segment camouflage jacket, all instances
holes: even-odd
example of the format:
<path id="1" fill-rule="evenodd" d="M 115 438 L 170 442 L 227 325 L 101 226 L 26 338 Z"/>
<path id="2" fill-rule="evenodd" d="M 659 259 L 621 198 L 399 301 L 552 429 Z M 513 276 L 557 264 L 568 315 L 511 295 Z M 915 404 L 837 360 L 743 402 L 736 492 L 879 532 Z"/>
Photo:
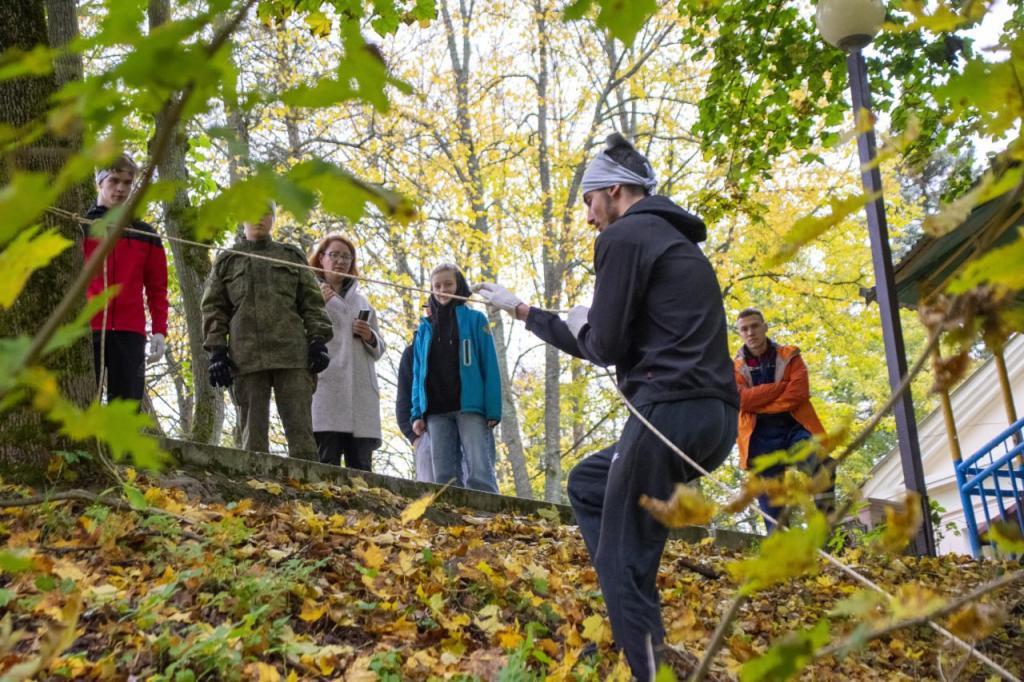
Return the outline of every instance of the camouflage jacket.
<path id="1" fill-rule="evenodd" d="M 302 368 L 308 365 L 308 344 L 314 340 L 325 342 L 331 339 L 333 333 L 320 290 L 310 270 L 241 255 L 251 253 L 306 266 L 302 252 L 294 246 L 267 240 L 252 241 L 241 239 L 229 251 L 221 252 L 216 259 L 202 301 L 204 332 L 204 347 L 208 352 L 227 347 L 239 374 L 274 369 Z"/>

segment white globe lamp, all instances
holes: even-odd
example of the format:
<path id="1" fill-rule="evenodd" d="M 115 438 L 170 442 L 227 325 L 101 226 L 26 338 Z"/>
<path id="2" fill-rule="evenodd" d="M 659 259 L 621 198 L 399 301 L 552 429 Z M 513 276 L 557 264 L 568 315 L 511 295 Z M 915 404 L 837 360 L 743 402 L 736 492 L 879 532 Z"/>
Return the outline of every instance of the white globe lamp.
<path id="1" fill-rule="evenodd" d="M 861 49 L 870 43 L 880 30 L 885 18 L 885 7 L 882 0 L 819 0 L 816 12 L 816 21 L 819 31 L 826 42 L 845 51 Z"/>

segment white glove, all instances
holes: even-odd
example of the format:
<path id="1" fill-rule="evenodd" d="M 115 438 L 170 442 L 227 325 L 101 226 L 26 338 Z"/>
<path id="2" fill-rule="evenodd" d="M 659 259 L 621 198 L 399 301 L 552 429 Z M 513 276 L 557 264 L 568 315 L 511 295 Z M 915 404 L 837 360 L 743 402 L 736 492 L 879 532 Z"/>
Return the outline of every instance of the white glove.
<path id="1" fill-rule="evenodd" d="M 588 323 L 589 306 L 576 305 L 568 313 L 566 323 L 574 337 L 578 337 L 580 330 Z"/>
<path id="2" fill-rule="evenodd" d="M 486 300 L 489 306 L 502 310 L 514 316 L 517 306 L 523 303 L 515 294 L 504 287 L 495 283 L 485 282 L 474 284 L 472 290 Z"/>
<path id="3" fill-rule="evenodd" d="M 151 336 L 149 342 L 149 353 L 147 357 L 147 362 L 152 363 L 157 362 L 164 354 L 166 350 L 166 346 L 165 335 L 157 333 Z"/>

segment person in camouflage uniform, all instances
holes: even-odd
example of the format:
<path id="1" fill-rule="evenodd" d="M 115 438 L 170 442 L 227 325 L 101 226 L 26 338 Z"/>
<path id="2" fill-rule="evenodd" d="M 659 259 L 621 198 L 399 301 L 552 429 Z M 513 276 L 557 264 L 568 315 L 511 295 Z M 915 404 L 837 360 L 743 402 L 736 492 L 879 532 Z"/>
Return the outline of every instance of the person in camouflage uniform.
<path id="1" fill-rule="evenodd" d="M 301 250 L 294 246 L 273 241 L 271 234 L 275 212 L 272 207 L 258 223 L 244 223 L 245 237 L 216 258 L 202 301 L 204 321 L 204 347 L 210 354 L 210 381 L 213 386 L 232 387 L 246 450 L 269 451 L 269 402 L 273 391 L 292 457 L 317 460 L 317 446 L 312 432 L 311 405 L 317 374 L 329 365 L 326 344 L 334 335 L 320 290 Z M 298 268 L 245 255 L 252 254 L 295 263 Z"/>

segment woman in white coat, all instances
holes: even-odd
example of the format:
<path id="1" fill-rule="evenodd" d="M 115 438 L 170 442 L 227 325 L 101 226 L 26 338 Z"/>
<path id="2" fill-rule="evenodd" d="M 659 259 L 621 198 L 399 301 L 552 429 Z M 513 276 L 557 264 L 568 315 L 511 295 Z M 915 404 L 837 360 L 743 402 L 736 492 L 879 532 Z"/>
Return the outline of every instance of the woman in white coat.
<path id="1" fill-rule="evenodd" d="M 327 312 L 332 322 L 334 336 L 327 346 L 331 364 L 318 376 L 317 387 L 313 397 L 312 414 L 313 427 L 321 463 L 339 465 L 343 455 L 346 467 L 372 471 L 372 453 L 381 445 L 380 396 L 375 364 L 385 353 L 385 344 L 379 332 L 376 314 L 359 290 L 357 281 L 345 274 L 358 275 L 355 244 L 348 238 L 333 232 L 320 240 L 309 259 L 310 266 L 326 271 L 318 274 Z"/>

